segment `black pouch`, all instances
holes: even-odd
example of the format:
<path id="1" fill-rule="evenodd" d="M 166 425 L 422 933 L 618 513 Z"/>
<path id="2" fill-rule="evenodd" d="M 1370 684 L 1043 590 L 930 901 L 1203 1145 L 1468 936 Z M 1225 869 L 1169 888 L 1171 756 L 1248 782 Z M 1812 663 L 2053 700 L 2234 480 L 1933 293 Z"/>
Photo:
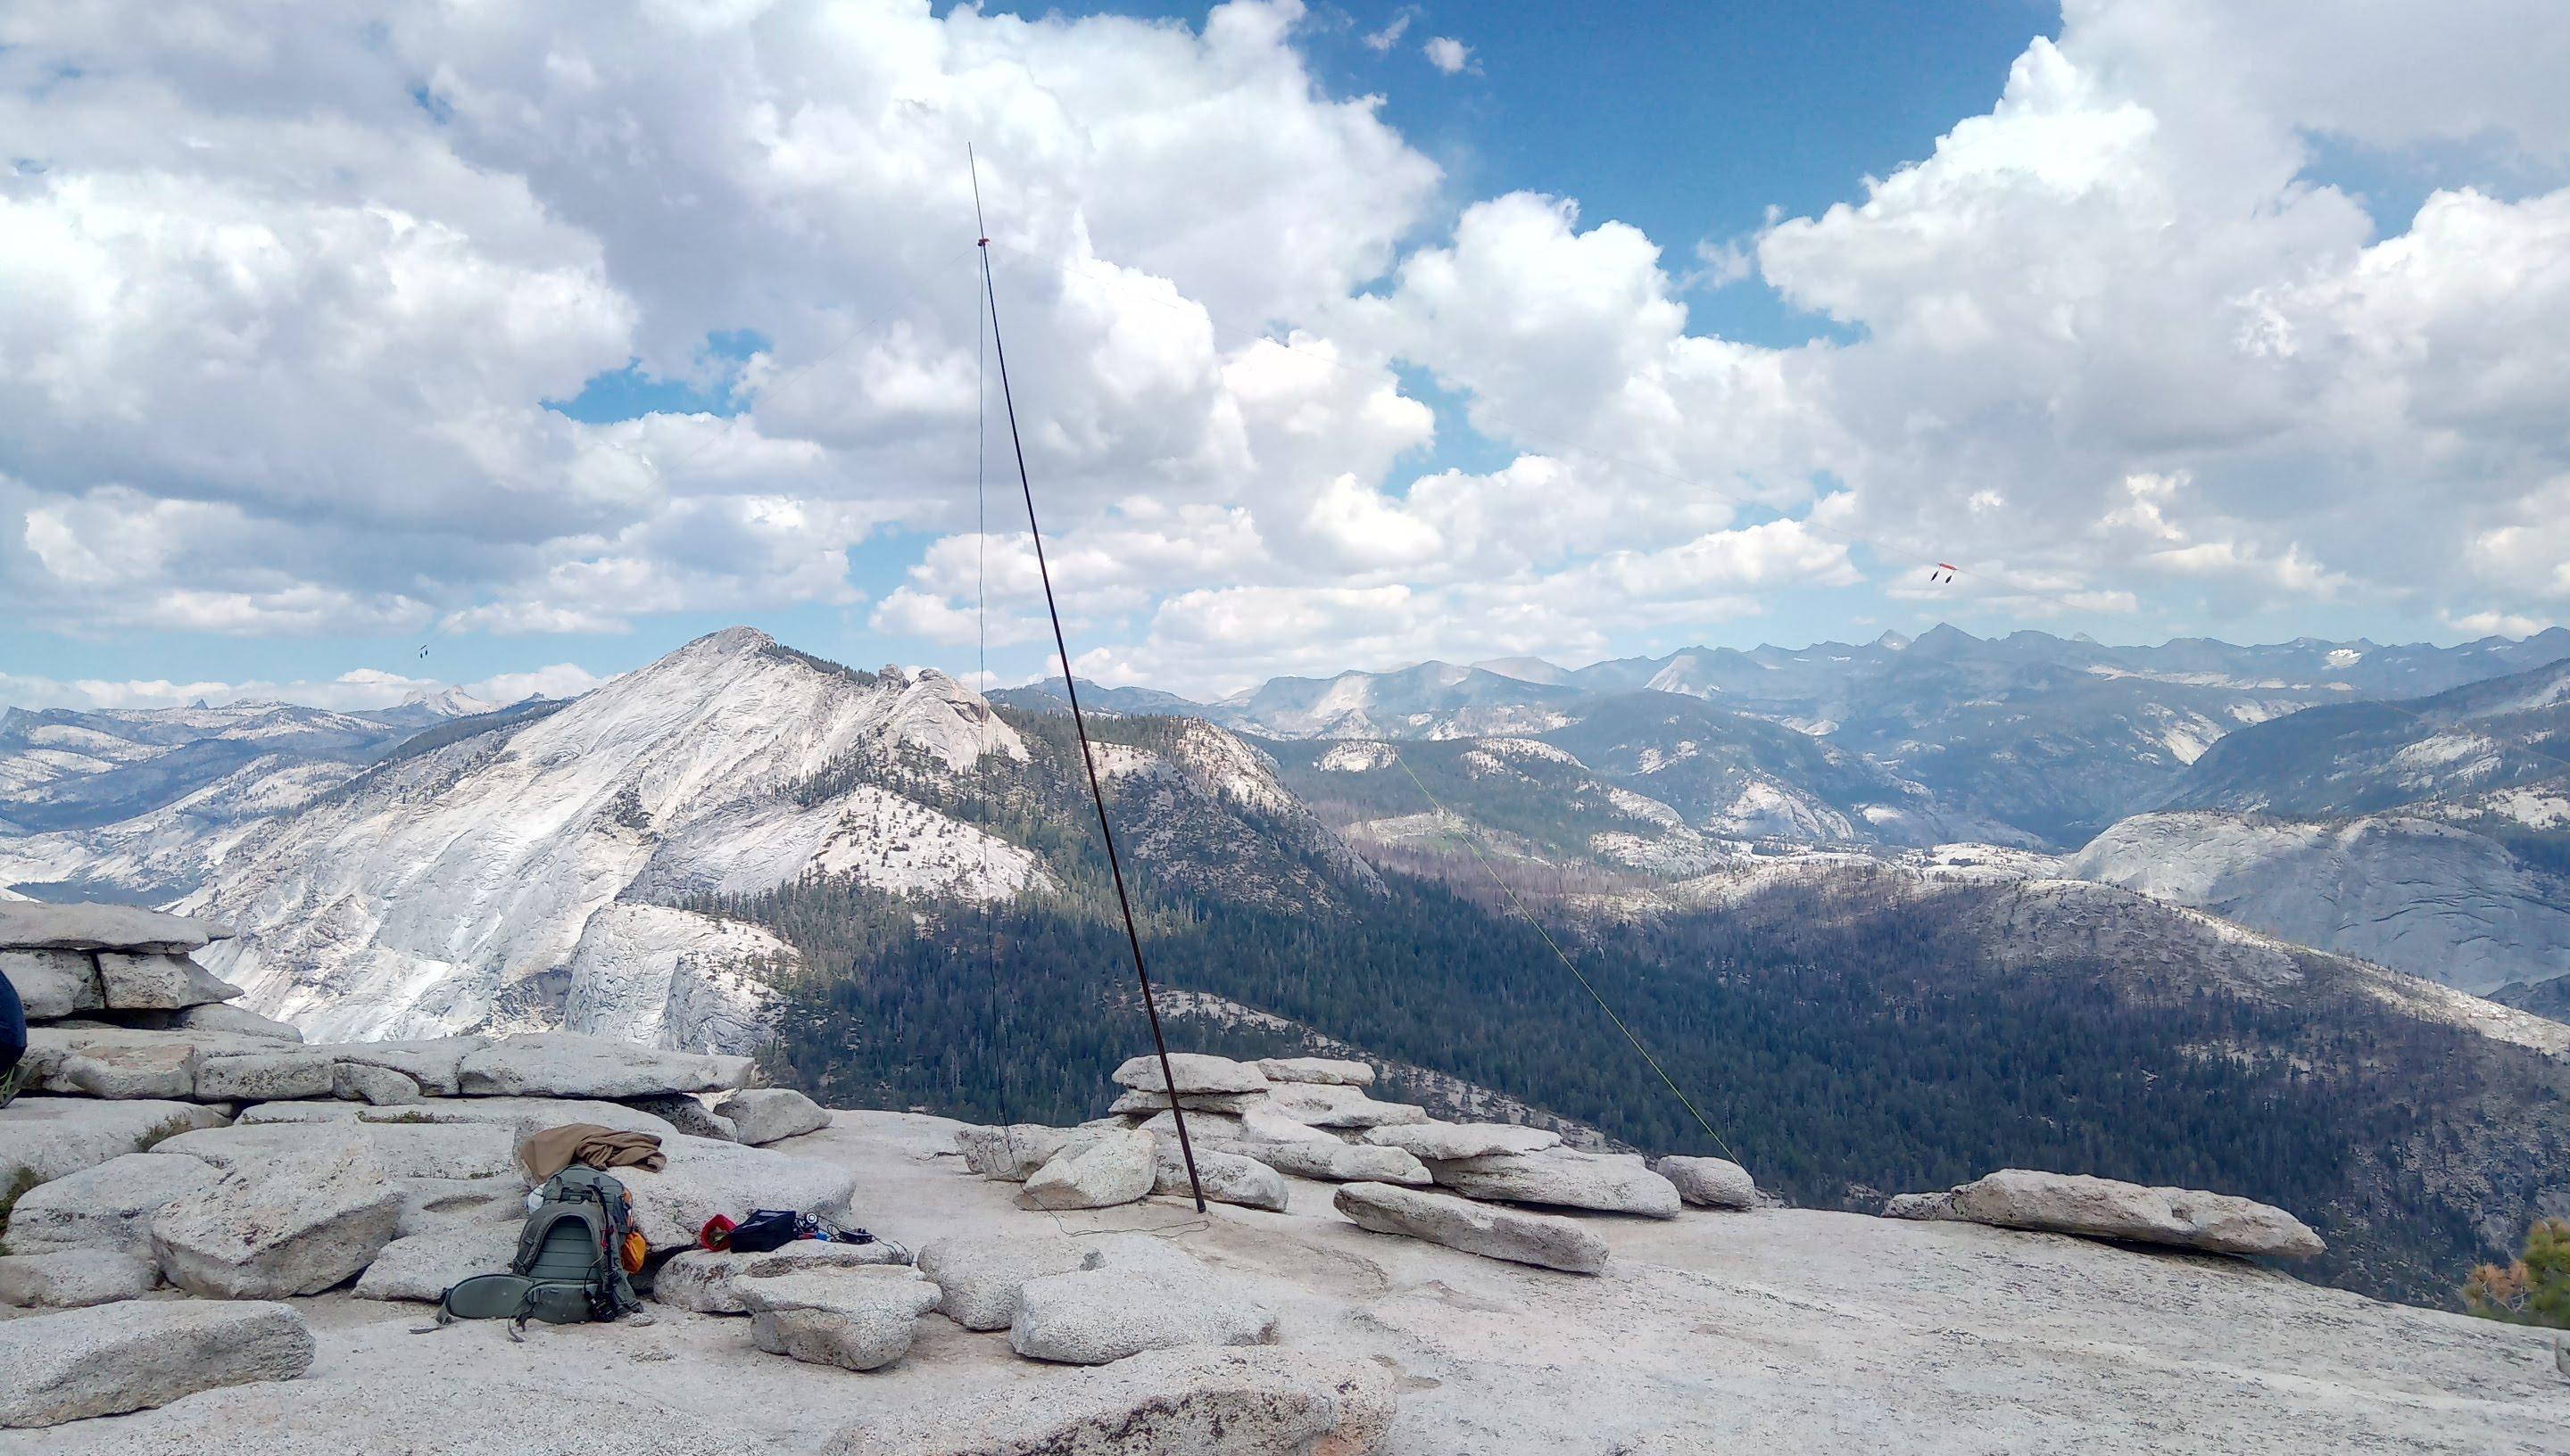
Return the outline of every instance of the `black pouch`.
<path id="1" fill-rule="evenodd" d="M 734 1253 L 758 1253 L 772 1251 L 796 1240 L 800 1235 L 800 1216 L 796 1211 L 756 1210 L 737 1225 L 730 1236 L 729 1247 Z"/>

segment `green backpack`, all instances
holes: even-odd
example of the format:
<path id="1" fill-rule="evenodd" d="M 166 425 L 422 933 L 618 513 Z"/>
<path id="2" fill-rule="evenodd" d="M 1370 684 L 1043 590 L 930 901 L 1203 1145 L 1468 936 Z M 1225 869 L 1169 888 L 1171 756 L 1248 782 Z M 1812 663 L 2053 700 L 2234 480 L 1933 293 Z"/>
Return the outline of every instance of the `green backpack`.
<path id="1" fill-rule="evenodd" d="M 619 1179 L 577 1163 L 547 1181 L 524 1225 L 510 1273 L 472 1276 L 443 1291 L 435 1323 L 442 1325 L 458 1318 L 506 1318 L 514 1340 L 530 1318 L 552 1323 L 610 1321 L 642 1308 L 623 1264 L 623 1252 L 631 1226 L 631 1196 Z"/>

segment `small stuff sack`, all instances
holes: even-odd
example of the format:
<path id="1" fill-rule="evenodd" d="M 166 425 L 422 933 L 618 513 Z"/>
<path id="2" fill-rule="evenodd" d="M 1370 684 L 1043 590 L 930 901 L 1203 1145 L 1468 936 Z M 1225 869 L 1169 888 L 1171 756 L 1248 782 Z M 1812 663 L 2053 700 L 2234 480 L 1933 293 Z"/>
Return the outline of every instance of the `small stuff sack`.
<path id="1" fill-rule="evenodd" d="M 437 1321 L 440 1325 L 456 1318 L 508 1318 L 514 1335 L 530 1318 L 554 1324 L 614 1319 L 642 1308 L 628 1275 L 639 1236 L 632 1230 L 632 1196 L 620 1181 L 601 1171 L 575 1164 L 552 1177 L 539 1191 L 523 1228 L 510 1274 L 475 1275 L 443 1291 Z"/>

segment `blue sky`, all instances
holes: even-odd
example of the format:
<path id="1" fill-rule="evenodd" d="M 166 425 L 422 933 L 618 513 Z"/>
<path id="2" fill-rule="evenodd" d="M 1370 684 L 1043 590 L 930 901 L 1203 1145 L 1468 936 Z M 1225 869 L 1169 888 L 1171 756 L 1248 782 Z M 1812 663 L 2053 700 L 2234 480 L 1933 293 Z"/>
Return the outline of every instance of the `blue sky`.
<path id="1" fill-rule="evenodd" d="M 0 590 L 23 624 L 0 644 L 0 701 L 147 702 L 198 688 L 359 701 L 433 678 L 507 692 L 572 688 L 736 620 L 845 660 L 970 667 L 970 314 L 956 307 L 954 140 L 985 150 L 1039 499 L 1061 544 L 1082 670 L 1208 694 L 1272 673 L 1532 651 L 1564 658 L 1865 635 L 1951 618 L 1972 629 L 2458 638 L 2558 621 L 2570 593 L 2555 506 L 2570 466 L 2558 419 L 2565 166 L 2546 72 L 2565 27 L 2493 2 L 2429 27 L 2376 16 L 2321 31 L 2181 0 L 2080 4 L 1612 5 L 934 6 L 810 0 L 704 35 L 572 31 L 543 13 L 358 27 L 315 10 L 308 44 L 234 75 L 185 51 L 97 53 L 88 37 L 22 26 L 0 84 L 30 153 L 9 191 L 28 296 L 115 300 L 1 319 Z M 997 676 L 1023 680 L 1048 659 L 1022 579 L 998 589 Z M 277 105 L 294 97 L 343 132 L 317 165 Z M 654 130 L 604 161 L 591 140 L 643 100 Z M 218 141 L 191 155 L 112 134 L 190 128 Z M 1924 590 L 1918 566 L 1950 555 L 1967 568 L 1956 591 Z M 2441 503 L 2430 531 L 2392 529 L 2422 500 Z"/>

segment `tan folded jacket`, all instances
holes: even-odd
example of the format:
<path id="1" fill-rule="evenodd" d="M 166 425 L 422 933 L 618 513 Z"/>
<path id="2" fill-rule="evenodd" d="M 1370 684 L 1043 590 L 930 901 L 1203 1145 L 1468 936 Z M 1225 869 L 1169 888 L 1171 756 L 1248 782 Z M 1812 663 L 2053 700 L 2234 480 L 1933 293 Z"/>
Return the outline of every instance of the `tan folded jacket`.
<path id="1" fill-rule="evenodd" d="M 591 1124 L 570 1124 L 543 1130 L 530 1136 L 519 1146 L 518 1157 L 539 1184 L 576 1162 L 601 1170 L 631 1166 L 654 1173 L 664 1170 L 667 1160 L 656 1134 L 622 1132 Z"/>

